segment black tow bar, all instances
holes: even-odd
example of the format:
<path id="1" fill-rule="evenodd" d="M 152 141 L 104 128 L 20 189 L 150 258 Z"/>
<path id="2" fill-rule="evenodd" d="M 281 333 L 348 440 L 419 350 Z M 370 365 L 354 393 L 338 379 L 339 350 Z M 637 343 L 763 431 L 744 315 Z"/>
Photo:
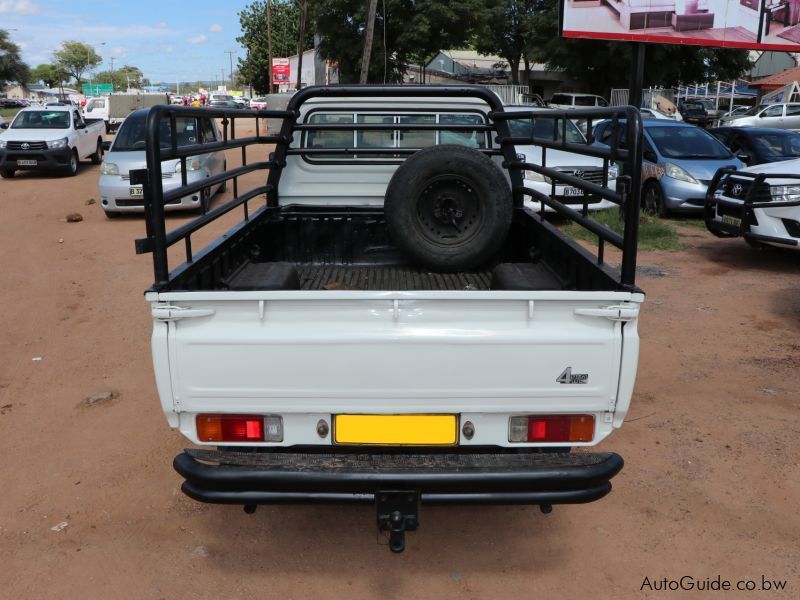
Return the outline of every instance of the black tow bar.
<path id="1" fill-rule="evenodd" d="M 419 493 L 414 491 L 380 491 L 375 494 L 377 521 L 379 531 L 389 531 L 389 548 L 394 553 L 402 553 L 405 549 L 405 532 L 417 530 L 418 524 L 418 519 L 420 499 Z"/>

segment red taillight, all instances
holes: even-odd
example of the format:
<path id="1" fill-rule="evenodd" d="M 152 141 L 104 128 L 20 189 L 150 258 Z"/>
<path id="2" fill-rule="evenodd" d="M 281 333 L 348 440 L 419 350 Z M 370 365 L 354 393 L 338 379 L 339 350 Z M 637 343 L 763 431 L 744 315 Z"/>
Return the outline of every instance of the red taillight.
<path id="1" fill-rule="evenodd" d="M 196 417 L 198 440 L 206 442 L 241 442 L 264 441 L 264 417 L 253 415 L 217 415 L 201 414 Z"/>
<path id="2" fill-rule="evenodd" d="M 514 417 L 510 418 L 509 437 L 510 442 L 546 443 L 563 442 L 588 442 L 593 440 L 595 420 L 594 415 L 531 415 Z"/>

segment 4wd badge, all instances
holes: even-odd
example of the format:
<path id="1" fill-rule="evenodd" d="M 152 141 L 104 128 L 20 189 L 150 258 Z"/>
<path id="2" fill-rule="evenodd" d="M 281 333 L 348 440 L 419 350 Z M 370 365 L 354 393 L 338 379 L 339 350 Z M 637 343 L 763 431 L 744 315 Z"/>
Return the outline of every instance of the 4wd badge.
<path id="1" fill-rule="evenodd" d="M 572 373 L 572 367 L 568 367 L 557 377 L 556 382 L 563 384 L 587 384 L 589 375 L 588 374 Z"/>

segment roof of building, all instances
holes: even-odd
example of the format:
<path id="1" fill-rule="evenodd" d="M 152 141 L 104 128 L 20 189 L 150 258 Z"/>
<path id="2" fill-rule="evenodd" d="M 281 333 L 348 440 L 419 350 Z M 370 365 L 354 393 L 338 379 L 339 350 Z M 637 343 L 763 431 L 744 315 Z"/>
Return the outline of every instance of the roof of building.
<path id="1" fill-rule="evenodd" d="M 757 88 L 769 87 L 770 88 L 778 88 L 800 80 L 800 66 L 785 70 L 785 71 L 756 80 L 750 83 L 750 87 Z"/>

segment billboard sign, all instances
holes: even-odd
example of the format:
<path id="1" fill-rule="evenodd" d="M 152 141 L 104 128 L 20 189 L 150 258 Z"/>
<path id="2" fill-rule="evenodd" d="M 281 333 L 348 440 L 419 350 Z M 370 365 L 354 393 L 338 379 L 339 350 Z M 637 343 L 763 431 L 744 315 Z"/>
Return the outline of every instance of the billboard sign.
<path id="1" fill-rule="evenodd" d="M 800 51 L 800 3 L 792 0 L 561 0 L 560 25 L 563 37 L 695 45 L 795 52 Z"/>
<path id="2" fill-rule="evenodd" d="M 290 85 L 290 65 L 289 58 L 273 58 L 272 65 L 272 71 L 273 85 Z"/>

